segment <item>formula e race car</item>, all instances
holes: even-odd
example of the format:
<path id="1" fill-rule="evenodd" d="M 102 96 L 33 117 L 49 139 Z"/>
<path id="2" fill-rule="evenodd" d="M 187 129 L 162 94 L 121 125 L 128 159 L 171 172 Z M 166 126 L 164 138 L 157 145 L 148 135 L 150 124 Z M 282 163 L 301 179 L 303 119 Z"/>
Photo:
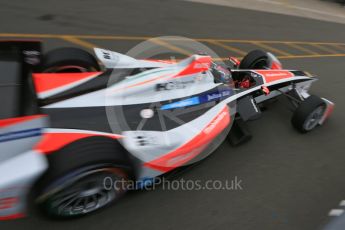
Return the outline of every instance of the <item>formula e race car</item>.
<path id="1" fill-rule="evenodd" d="M 286 97 L 294 109 L 291 124 L 299 132 L 306 133 L 323 124 L 332 112 L 334 104 L 329 100 L 308 94 L 309 87 L 316 79 L 303 71 L 283 70 L 280 62 L 272 54 L 258 50 L 252 51 L 240 61 L 230 57 L 232 65 L 225 66 L 216 62 L 208 55 L 193 55 L 180 61 L 140 60 L 119 53 L 95 48 L 96 57 L 83 50 L 75 48 L 60 48 L 42 55 L 40 42 L 0 42 L 1 95 L 0 128 L 0 220 L 23 217 L 32 203 L 50 217 L 72 217 L 85 215 L 105 207 L 119 199 L 127 190 L 127 186 L 112 186 L 115 182 L 122 181 L 124 185 L 134 181 L 140 187 L 152 184 L 155 178 L 206 157 L 225 139 L 236 145 L 243 143 L 252 137 L 246 127 L 246 122 L 258 118 L 266 102 L 279 96 Z"/>

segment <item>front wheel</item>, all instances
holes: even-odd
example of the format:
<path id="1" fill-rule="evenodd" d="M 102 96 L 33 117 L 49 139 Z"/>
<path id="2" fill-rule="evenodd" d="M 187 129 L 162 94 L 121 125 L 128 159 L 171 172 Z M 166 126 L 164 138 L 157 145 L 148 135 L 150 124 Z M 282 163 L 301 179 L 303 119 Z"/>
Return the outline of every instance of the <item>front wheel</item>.
<path id="1" fill-rule="evenodd" d="M 302 133 L 304 133 L 308 132 L 312 130 L 318 126 L 326 110 L 326 103 L 319 97 L 312 95 L 305 100 L 301 103 L 294 113 L 291 121 L 293 126 L 299 131 Z"/>
<path id="2" fill-rule="evenodd" d="M 254 50 L 250 52 L 242 59 L 242 60 L 239 67 L 241 69 L 267 69 L 269 66 L 269 57 L 267 53 L 261 50 Z"/>
<path id="3" fill-rule="evenodd" d="M 48 73 L 72 73 L 89 72 L 100 71 L 100 67 L 97 61 L 93 55 L 86 51 L 78 48 L 68 47 L 63 48 L 59 48 L 51 51 L 45 54 L 41 66 L 41 72 Z"/>

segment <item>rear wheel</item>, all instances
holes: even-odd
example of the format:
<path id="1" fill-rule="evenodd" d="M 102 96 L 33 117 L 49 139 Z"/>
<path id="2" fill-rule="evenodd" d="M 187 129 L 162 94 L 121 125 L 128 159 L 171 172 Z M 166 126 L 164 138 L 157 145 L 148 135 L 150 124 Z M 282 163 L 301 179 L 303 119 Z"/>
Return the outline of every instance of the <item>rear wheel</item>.
<path id="1" fill-rule="evenodd" d="M 121 145 L 113 140 L 99 137 L 92 137 L 74 143 L 58 152 L 48 155 L 49 168 L 45 175 L 41 178 L 36 186 L 35 200 L 39 210 L 45 215 L 56 218 L 67 218 L 83 216 L 106 207 L 118 200 L 124 195 L 132 174 L 130 163 L 125 151 Z"/>
<path id="2" fill-rule="evenodd" d="M 317 127 L 325 112 L 326 108 L 326 103 L 319 97 L 312 95 L 306 99 L 306 100 L 301 103 L 294 113 L 291 121 L 293 126 L 299 131 L 302 133 L 305 133 L 310 131 Z"/>
<path id="3" fill-rule="evenodd" d="M 97 61 L 93 55 L 84 50 L 77 48 L 68 47 L 66 48 L 61 48 L 53 50 L 49 52 L 44 55 L 41 67 L 41 72 L 50 73 L 74 73 L 99 71 L 100 67 Z"/>
<path id="4" fill-rule="evenodd" d="M 41 197 L 41 202 L 40 206 L 45 213 L 53 217 L 65 218 L 82 216 L 93 212 L 103 208 L 109 205 L 123 196 L 126 190 L 125 188 L 128 178 L 124 170 L 118 167 L 110 165 L 100 165 L 90 168 L 86 168 L 71 172 L 58 180 L 54 181 L 50 186 L 45 189 L 45 195 Z"/>
<path id="5" fill-rule="evenodd" d="M 267 69 L 269 65 L 269 57 L 266 52 L 265 52 L 261 50 L 256 50 L 249 52 L 243 59 L 240 64 L 239 68 L 242 69 Z"/>

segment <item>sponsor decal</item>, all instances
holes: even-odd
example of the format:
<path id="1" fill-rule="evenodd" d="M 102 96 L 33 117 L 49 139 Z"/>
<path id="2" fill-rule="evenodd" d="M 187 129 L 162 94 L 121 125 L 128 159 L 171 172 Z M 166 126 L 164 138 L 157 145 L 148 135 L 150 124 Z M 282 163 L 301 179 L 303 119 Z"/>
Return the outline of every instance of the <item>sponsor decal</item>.
<path id="1" fill-rule="evenodd" d="M 25 58 L 24 59 L 25 63 L 29 64 L 30 65 L 36 65 L 40 63 L 40 52 L 35 50 L 24 50 L 23 53 Z"/>
<path id="2" fill-rule="evenodd" d="M 210 64 L 208 63 L 195 63 L 194 68 L 197 69 L 208 69 L 210 66 Z"/>
<path id="3" fill-rule="evenodd" d="M 262 75 L 265 79 L 266 83 L 269 83 L 275 81 L 284 79 L 293 77 L 295 75 L 291 73 L 291 72 L 283 70 L 256 70 L 256 72 Z"/>
<path id="4" fill-rule="evenodd" d="M 284 77 L 288 75 L 285 73 L 268 73 L 264 76 L 269 77 Z"/>
<path id="5" fill-rule="evenodd" d="M 103 50 L 102 49 L 102 54 L 103 58 L 109 60 L 113 59 L 111 52 L 110 52 Z"/>
<path id="6" fill-rule="evenodd" d="M 195 82 L 193 78 L 192 80 L 184 81 L 172 81 L 164 83 L 160 83 L 156 85 L 156 91 L 172 90 L 179 89 L 183 89 L 187 87 L 187 85 L 192 84 Z"/>
<path id="7" fill-rule="evenodd" d="M 217 91 L 213 93 L 204 95 L 199 98 L 202 100 L 199 100 L 203 103 L 209 102 L 212 101 L 220 100 L 228 97 L 232 95 L 231 94 L 232 91 L 228 89 L 220 91 Z"/>
<path id="8" fill-rule="evenodd" d="M 161 110 L 167 110 L 172 109 L 185 107 L 195 105 L 200 104 L 200 102 L 199 97 L 194 97 L 190 98 L 180 101 L 165 105 L 164 104 L 161 108 Z"/>
<path id="9" fill-rule="evenodd" d="M 208 56 L 203 56 L 199 57 L 190 64 L 182 71 L 177 75 L 173 78 L 179 78 L 184 76 L 187 75 L 195 74 L 201 72 L 206 71 L 210 68 L 212 60 L 212 58 Z"/>
<path id="10" fill-rule="evenodd" d="M 206 146 L 204 145 L 202 145 L 190 151 L 189 153 L 178 155 L 175 157 L 168 160 L 167 161 L 165 165 L 167 167 L 174 167 L 176 165 L 181 165 L 186 162 L 193 158 L 201 152 Z"/>
<path id="11" fill-rule="evenodd" d="M 204 80 L 206 78 L 203 74 L 206 74 L 204 73 L 202 74 L 197 75 L 195 78 L 195 82 L 200 82 Z"/>
<path id="12" fill-rule="evenodd" d="M 0 210 L 8 209 L 12 208 L 19 203 L 19 197 L 8 197 L 4 198 L 1 198 L 0 201 Z"/>
<path id="13" fill-rule="evenodd" d="M 141 147 L 148 146 L 158 145 L 157 141 L 155 136 L 147 134 L 142 134 L 144 135 L 139 135 L 135 137 L 136 144 Z"/>
<path id="14" fill-rule="evenodd" d="M 224 118 L 229 115 L 228 110 L 226 110 L 222 112 L 205 128 L 203 132 L 206 134 L 207 134 L 211 133 Z"/>
<path id="15" fill-rule="evenodd" d="M 161 106 L 161 110 L 166 110 L 178 108 L 182 108 L 184 107 L 196 105 L 213 101 L 221 100 L 226 98 L 232 95 L 232 91 L 229 89 L 225 89 L 227 90 L 217 91 L 213 93 L 205 94 L 198 97 L 199 96 L 197 96 L 183 100 L 169 104 Z"/>
<path id="16" fill-rule="evenodd" d="M 19 213 L 17 212 L 23 201 L 20 196 L 21 193 L 29 188 L 23 187 L 13 187 L 11 188 L 4 188 L 0 189 L 0 221 L 2 221 L 16 219 L 24 217 L 24 213 Z"/>

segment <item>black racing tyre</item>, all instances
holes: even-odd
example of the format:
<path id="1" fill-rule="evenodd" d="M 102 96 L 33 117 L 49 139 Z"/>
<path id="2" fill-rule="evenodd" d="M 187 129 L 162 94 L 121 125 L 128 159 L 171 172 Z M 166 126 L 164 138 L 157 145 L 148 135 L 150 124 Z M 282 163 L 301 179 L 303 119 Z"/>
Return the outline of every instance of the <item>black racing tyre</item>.
<path id="1" fill-rule="evenodd" d="M 50 73 L 59 73 L 88 72 L 99 71 L 100 67 L 97 61 L 93 55 L 86 51 L 78 48 L 67 47 L 65 48 L 60 48 L 47 52 L 43 57 L 41 68 L 41 72 Z"/>
<path id="2" fill-rule="evenodd" d="M 239 67 L 241 69 L 263 69 L 268 68 L 269 64 L 268 62 L 269 60 L 267 53 L 261 50 L 256 50 L 249 52 L 242 60 Z"/>
<path id="3" fill-rule="evenodd" d="M 312 95 L 307 98 L 307 99 L 303 101 L 295 111 L 291 120 L 293 127 L 302 133 L 306 133 L 312 130 L 316 127 L 317 127 L 321 119 L 325 112 L 326 108 L 326 104 L 321 98 L 317 96 Z"/>
<path id="4" fill-rule="evenodd" d="M 124 149 L 120 144 L 111 139 L 99 137 L 92 137 L 74 143 L 55 153 L 48 155 L 49 169 L 36 185 L 36 189 L 34 198 L 37 208 L 40 213 L 53 218 L 67 218 L 80 217 L 99 210 L 108 206 L 118 200 L 125 194 L 127 186 L 132 177 L 131 165 Z"/>

